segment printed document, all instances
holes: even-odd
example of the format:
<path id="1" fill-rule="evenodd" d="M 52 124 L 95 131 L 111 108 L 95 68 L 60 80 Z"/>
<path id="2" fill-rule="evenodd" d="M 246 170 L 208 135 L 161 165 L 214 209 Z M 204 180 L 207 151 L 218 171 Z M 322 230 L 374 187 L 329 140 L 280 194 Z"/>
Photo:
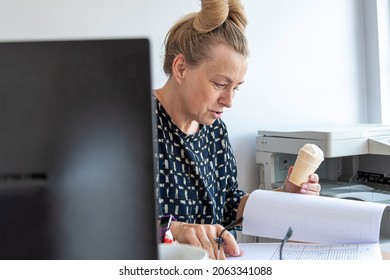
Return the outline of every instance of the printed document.
<path id="1" fill-rule="evenodd" d="M 289 242 L 284 245 L 283 250 L 284 259 L 372 259 L 381 258 L 379 241 L 382 217 L 386 220 L 386 227 L 390 226 L 389 217 L 390 210 L 387 204 L 351 200 L 319 196 L 300 195 L 266 190 L 255 190 L 250 196 L 244 209 L 243 234 L 282 240 L 285 236 L 288 228 L 292 227 L 293 233 Z M 241 243 L 240 247 L 246 252 L 243 258 L 268 259 L 279 258 L 280 243 Z"/>
<path id="2" fill-rule="evenodd" d="M 379 243 L 372 243 L 336 244 L 321 244 L 288 242 L 283 246 L 282 255 L 282 260 L 382 260 L 382 256 Z M 280 249 L 281 243 L 240 243 L 239 246 L 244 251 L 244 255 L 240 257 L 228 257 L 228 259 L 237 260 L 280 260 Z"/>

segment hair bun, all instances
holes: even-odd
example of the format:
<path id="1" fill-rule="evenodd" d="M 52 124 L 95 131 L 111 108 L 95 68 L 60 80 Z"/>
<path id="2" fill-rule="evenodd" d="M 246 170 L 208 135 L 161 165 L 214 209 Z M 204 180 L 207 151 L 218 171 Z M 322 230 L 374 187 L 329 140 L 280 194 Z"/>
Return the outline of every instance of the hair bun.
<path id="1" fill-rule="evenodd" d="M 196 31 L 200 33 L 206 33 L 211 31 L 223 24 L 226 20 L 230 20 L 243 31 L 244 31 L 247 25 L 247 20 L 244 9 L 240 1 L 241 0 L 202 0 L 201 11 L 197 13 L 194 19 L 193 25 Z"/>
<path id="2" fill-rule="evenodd" d="M 246 25 L 247 27 L 248 21 L 245 12 L 244 8 L 239 0 L 230 0 L 229 3 L 229 18 L 243 31 L 245 31 Z"/>
<path id="3" fill-rule="evenodd" d="M 229 14 L 229 0 L 202 0 L 201 10 L 196 16 L 193 23 L 195 30 L 201 33 L 205 33 L 209 32 L 213 30 L 224 23 L 227 18 Z"/>

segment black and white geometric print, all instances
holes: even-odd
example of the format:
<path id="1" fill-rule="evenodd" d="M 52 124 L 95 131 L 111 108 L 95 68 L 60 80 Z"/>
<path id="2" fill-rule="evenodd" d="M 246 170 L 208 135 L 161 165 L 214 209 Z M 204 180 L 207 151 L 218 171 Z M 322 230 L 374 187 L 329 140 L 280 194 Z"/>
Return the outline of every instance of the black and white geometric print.
<path id="1" fill-rule="evenodd" d="M 221 224 L 226 225 L 235 220 L 238 205 L 245 192 L 238 190 L 236 164 L 229 141 L 225 124 L 219 118 L 210 126 L 203 125 L 198 133 L 191 135 L 187 135 L 181 132 L 169 117 L 160 103 L 156 100 L 156 108 L 158 143 L 158 151 L 156 156 L 158 160 L 157 180 L 159 188 L 157 193 L 161 214 L 173 214 L 177 220 L 192 223 Z"/>

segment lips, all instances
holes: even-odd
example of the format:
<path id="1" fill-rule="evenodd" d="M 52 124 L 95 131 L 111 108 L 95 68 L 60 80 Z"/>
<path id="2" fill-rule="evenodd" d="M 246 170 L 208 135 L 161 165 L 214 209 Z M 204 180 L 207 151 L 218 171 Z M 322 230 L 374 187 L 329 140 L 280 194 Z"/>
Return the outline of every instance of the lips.
<path id="1" fill-rule="evenodd" d="M 215 117 L 216 118 L 220 118 L 221 117 L 223 112 L 221 111 L 212 111 Z"/>

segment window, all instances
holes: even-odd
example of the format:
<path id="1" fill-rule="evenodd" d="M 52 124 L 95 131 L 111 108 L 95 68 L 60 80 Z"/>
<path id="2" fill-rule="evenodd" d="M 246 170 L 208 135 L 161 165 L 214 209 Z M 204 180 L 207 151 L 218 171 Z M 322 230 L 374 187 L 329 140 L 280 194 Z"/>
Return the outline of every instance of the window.
<path id="1" fill-rule="evenodd" d="M 389 107 L 390 103 L 390 2 L 387 0 L 362 0 L 364 17 L 366 52 L 366 69 L 367 91 L 367 101 L 368 123 L 375 123 L 390 124 L 390 111 Z"/>
<path id="2" fill-rule="evenodd" d="M 390 124 L 390 61 L 390 1 L 386 0 L 377 0 L 378 27 L 378 39 L 379 61 L 380 82 L 381 100 L 382 124 Z"/>

